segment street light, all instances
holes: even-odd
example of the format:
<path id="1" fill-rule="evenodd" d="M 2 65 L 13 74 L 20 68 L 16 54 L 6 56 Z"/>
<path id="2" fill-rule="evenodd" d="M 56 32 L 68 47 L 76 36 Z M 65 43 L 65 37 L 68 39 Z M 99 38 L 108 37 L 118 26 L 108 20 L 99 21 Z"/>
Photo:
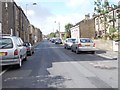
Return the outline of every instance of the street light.
<path id="1" fill-rule="evenodd" d="M 58 22 L 58 25 L 59 37 L 60 39 L 60 22 Z M 56 21 L 53 22 L 57 23 Z"/>
<path id="2" fill-rule="evenodd" d="M 26 17 L 27 15 L 28 4 L 26 4 Z M 37 3 L 32 3 L 32 5 L 37 5 Z"/>

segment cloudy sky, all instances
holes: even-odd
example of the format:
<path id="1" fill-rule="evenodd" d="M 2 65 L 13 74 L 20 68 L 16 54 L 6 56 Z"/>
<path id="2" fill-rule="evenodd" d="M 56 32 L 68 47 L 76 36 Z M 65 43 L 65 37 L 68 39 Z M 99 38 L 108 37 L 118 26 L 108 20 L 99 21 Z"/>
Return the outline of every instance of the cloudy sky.
<path id="1" fill-rule="evenodd" d="M 34 25 L 35 27 L 40 28 L 43 33 L 44 34 L 46 35 L 50 33 L 50 32 L 54 32 L 59 29 L 58 28 L 59 24 L 57 23 L 60 23 L 60 31 L 63 32 L 65 28 L 63 27 L 67 24 L 70 23 L 74 25 L 75 24 L 80 21 L 84 19 L 85 14 L 86 14 L 90 13 L 92 16 L 94 9 L 94 0 L 15 0 L 16 3 L 20 6 L 21 6 L 25 13 L 26 13 L 27 10 L 27 15 L 30 22 L 30 23 Z M 116 4 L 116 6 L 119 0 L 110 0 L 108 1 L 112 4 Z M 33 3 L 37 3 L 37 5 L 33 5 Z"/>

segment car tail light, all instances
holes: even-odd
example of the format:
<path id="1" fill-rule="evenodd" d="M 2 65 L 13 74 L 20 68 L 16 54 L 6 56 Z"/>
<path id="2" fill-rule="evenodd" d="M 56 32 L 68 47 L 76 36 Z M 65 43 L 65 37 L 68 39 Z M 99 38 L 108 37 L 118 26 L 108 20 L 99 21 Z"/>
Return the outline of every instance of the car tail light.
<path id="1" fill-rule="evenodd" d="M 18 55 L 18 51 L 17 48 L 14 52 L 14 55 Z"/>
<path id="2" fill-rule="evenodd" d="M 26 50 L 31 50 L 28 48 L 26 48 Z"/>
<path id="3" fill-rule="evenodd" d="M 93 47 L 95 47 L 96 46 L 94 42 Z"/>
<path id="4" fill-rule="evenodd" d="M 8 52 L 5 52 L 5 56 L 7 56 Z"/>
<path id="5" fill-rule="evenodd" d="M 78 47 L 82 47 L 82 44 L 78 44 Z"/>

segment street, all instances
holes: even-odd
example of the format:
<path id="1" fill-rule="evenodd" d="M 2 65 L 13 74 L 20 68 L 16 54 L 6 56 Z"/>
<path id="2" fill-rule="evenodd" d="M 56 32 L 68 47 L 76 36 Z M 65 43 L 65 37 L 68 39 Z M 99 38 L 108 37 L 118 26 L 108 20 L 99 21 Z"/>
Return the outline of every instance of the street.
<path id="1" fill-rule="evenodd" d="M 46 40 L 44 40 L 37 45 L 35 49 L 35 53 L 31 56 L 28 57 L 27 61 L 23 62 L 23 66 L 19 69 L 13 69 L 15 68 L 9 66 L 4 68 L 8 70 L 2 74 L 2 87 L 5 88 L 117 88 L 118 86 L 118 66 L 116 65 L 117 61 L 114 57 L 113 59 L 100 56 L 99 55 L 99 54 L 103 54 L 106 52 L 104 51 L 97 50 L 95 54 L 85 53 L 77 54 L 68 50 L 64 49 L 63 45 L 55 44 L 50 42 Z M 106 63 L 108 63 L 112 61 L 113 62 L 112 66 L 106 67 L 105 68 Z"/>

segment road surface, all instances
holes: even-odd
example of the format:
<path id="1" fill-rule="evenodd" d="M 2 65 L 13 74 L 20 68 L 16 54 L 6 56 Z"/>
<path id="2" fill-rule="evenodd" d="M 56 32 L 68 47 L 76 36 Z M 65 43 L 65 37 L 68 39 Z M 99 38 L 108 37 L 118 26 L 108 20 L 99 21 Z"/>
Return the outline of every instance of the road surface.
<path id="1" fill-rule="evenodd" d="M 96 54 L 92 54 L 88 53 L 77 54 L 68 50 L 64 49 L 63 45 L 57 45 L 47 41 L 42 41 L 35 49 L 35 53 L 31 56 L 28 57 L 28 60 L 24 62 L 22 67 L 20 69 L 16 69 L 13 67 L 5 67 L 6 72 L 2 73 L 2 87 L 5 88 L 117 88 L 118 86 L 118 67 L 116 66 L 111 68 L 107 68 L 103 67 L 105 65 L 101 63 L 103 62 L 107 62 L 106 63 L 110 61 L 114 61 L 114 59 L 111 59 L 99 56 L 98 54 L 106 53 L 102 51 L 97 51 Z"/>

